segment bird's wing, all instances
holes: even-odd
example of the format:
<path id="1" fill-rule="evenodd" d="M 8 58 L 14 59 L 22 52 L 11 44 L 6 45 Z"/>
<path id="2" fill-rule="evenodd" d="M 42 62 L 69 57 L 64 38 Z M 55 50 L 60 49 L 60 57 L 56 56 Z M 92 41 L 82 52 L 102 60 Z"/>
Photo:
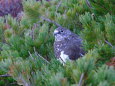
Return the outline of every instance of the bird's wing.
<path id="1" fill-rule="evenodd" d="M 69 56 L 69 59 L 74 60 L 80 57 L 80 48 L 77 46 L 71 45 L 67 47 L 68 48 L 64 50 L 65 52 L 64 53 Z"/>

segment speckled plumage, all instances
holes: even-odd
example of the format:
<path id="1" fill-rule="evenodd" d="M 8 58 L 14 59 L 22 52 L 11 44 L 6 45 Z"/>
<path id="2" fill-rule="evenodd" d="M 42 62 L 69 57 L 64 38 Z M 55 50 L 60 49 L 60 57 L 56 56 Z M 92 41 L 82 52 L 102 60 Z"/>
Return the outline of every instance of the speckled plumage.
<path id="1" fill-rule="evenodd" d="M 55 56 L 59 59 L 63 60 L 63 56 L 62 58 L 63 55 L 61 55 L 61 54 L 63 50 L 63 54 L 67 55 L 68 55 L 68 59 L 72 60 L 76 60 L 77 59 L 83 55 L 85 53 L 83 49 L 82 48 L 82 39 L 77 35 L 73 33 L 69 30 L 61 27 L 58 27 L 54 32 L 55 40 L 54 44 L 54 48 Z"/>

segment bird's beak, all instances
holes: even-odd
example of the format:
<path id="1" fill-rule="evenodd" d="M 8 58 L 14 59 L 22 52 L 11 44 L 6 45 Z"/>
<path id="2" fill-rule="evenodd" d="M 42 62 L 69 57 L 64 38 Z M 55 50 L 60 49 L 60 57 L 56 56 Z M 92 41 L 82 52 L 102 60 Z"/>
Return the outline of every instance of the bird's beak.
<path id="1" fill-rule="evenodd" d="M 54 36 L 58 34 L 60 32 L 58 30 L 54 30 L 53 36 L 54 34 Z"/>

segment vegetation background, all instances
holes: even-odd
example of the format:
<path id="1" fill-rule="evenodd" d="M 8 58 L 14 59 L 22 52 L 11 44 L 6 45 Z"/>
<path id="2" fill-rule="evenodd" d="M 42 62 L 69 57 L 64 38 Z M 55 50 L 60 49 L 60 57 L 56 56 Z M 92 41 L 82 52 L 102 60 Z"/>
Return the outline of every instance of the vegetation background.
<path id="1" fill-rule="evenodd" d="M 21 85 L 26 86 L 84 86 L 115 86 L 115 0 L 0 0 L 0 58 L 0 86 L 17 86 Z M 53 44 L 54 40 L 53 33 L 54 29 L 58 26 L 55 25 L 58 24 L 69 29 L 75 33 L 81 36 L 83 40 L 83 47 L 87 53 L 81 58 L 73 62 L 69 62 L 64 66 L 57 61 L 54 55 L 53 48 Z"/>

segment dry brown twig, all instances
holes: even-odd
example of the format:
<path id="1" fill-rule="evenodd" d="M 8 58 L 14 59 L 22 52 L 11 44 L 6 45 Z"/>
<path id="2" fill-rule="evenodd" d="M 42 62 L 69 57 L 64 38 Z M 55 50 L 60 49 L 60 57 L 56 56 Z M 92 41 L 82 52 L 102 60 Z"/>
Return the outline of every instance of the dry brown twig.
<path id="1" fill-rule="evenodd" d="M 104 40 L 106 44 L 107 43 L 109 46 L 114 47 L 111 43 L 106 40 Z"/>
<path id="2" fill-rule="evenodd" d="M 0 75 L 0 77 L 12 77 L 8 74 L 3 74 L 5 75 Z"/>
<path id="3" fill-rule="evenodd" d="M 78 86 L 82 86 L 83 79 L 84 75 L 84 73 L 82 73 L 80 78 Z"/>
<path id="4" fill-rule="evenodd" d="M 61 25 L 52 20 L 48 18 L 46 18 L 42 16 L 41 18 L 45 21 L 50 22 L 48 23 L 52 23 L 59 27 L 61 27 Z"/>
<path id="5" fill-rule="evenodd" d="M 36 56 L 39 57 L 49 64 L 51 62 L 48 61 L 43 57 L 39 54 L 37 52 L 34 46 L 34 51 Z"/>
<path id="6" fill-rule="evenodd" d="M 89 8 L 93 8 L 92 7 L 90 3 L 89 0 L 86 0 L 86 3 Z"/>
<path id="7" fill-rule="evenodd" d="M 60 0 L 56 7 L 56 13 L 58 9 L 61 5 L 62 3 L 62 0 Z"/>

